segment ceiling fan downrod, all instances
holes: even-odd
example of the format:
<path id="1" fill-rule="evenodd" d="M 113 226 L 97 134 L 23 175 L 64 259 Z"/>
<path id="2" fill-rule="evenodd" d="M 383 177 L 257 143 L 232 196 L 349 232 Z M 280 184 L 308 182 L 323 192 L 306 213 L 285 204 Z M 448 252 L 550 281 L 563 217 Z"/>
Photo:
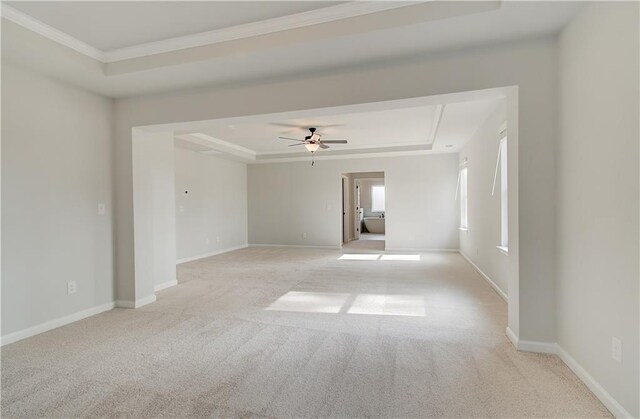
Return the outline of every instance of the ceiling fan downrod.
<path id="1" fill-rule="evenodd" d="M 304 139 L 310 140 L 314 136 L 316 129 L 317 128 L 312 127 L 308 129 L 311 133 L 312 134 Z M 314 151 L 311 151 L 312 158 L 312 162 L 311 166 L 313 167 L 315 162 L 314 157 Z"/>

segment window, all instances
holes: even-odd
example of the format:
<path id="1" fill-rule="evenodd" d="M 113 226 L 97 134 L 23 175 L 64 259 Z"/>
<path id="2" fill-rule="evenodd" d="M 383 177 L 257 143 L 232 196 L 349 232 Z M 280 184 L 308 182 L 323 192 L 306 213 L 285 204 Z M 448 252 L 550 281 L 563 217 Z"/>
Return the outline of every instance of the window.
<path id="1" fill-rule="evenodd" d="M 507 138 L 505 137 L 501 140 L 500 145 L 499 158 L 500 164 L 501 202 L 501 240 L 500 247 L 504 250 L 508 249 L 508 196 L 507 151 Z"/>
<path id="2" fill-rule="evenodd" d="M 508 254 L 508 167 L 507 158 L 508 154 L 507 141 L 507 135 L 506 124 L 500 131 L 501 138 L 498 151 L 492 191 L 492 196 L 495 196 L 496 184 L 499 173 L 500 185 L 500 242 L 497 248 L 503 253 Z"/>
<path id="3" fill-rule="evenodd" d="M 465 167 L 460 170 L 459 178 L 460 204 L 460 229 L 466 230 L 468 227 L 468 206 L 467 183 L 467 168 Z"/>
<path id="4" fill-rule="evenodd" d="M 371 186 L 371 212 L 385 212 L 385 186 L 380 185 L 376 186 Z"/>

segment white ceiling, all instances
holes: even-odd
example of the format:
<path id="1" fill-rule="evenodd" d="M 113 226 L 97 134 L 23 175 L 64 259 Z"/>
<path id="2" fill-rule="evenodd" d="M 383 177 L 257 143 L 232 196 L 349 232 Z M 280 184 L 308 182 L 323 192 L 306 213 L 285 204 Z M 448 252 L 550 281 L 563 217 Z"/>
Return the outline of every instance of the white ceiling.
<path id="1" fill-rule="evenodd" d="M 88 66 L 85 60 L 55 50 L 48 39 L 41 40 L 32 33 L 16 25 L 2 24 L 3 60 L 36 68 L 52 76 L 112 97 L 125 97 L 202 86 L 216 86 L 260 80 L 326 73 L 364 66 L 384 65 L 401 60 L 422 58 L 436 52 L 457 50 L 554 35 L 558 33 L 582 7 L 582 2 L 505 1 L 501 2 L 429 2 L 321 24 L 241 40 L 100 65 Z M 54 15 L 73 15 L 75 8 L 82 8 L 83 15 L 106 21 L 93 34 L 85 28 L 86 34 L 77 36 L 95 36 L 102 46 L 130 45 L 140 41 L 146 32 L 153 39 L 169 34 L 156 26 L 157 20 L 166 19 L 168 13 L 160 10 L 164 7 L 184 8 L 183 12 L 171 12 L 178 16 L 191 16 L 174 29 L 184 31 L 190 25 L 201 30 L 206 20 L 188 11 L 190 3 L 169 2 L 169 6 L 162 2 L 113 6 L 101 2 L 93 3 L 55 2 L 52 6 L 38 2 L 28 11 L 53 24 Z M 212 16 L 228 16 L 230 22 L 243 17 L 248 20 L 290 11 L 297 7 L 318 7 L 319 2 L 298 2 L 287 4 L 259 2 L 250 16 L 225 3 L 207 2 L 198 7 L 206 7 Z M 65 18 L 55 23 L 62 32 L 74 32 L 84 25 L 79 17 L 75 19 Z M 132 20 L 117 7 L 138 7 L 153 19 L 137 18 Z M 212 27 L 226 24 L 225 18 L 212 19 Z M 21 10 L 28 10 L 20 3 Z"/>
<path id="2" fill-rule="evenodd" d="M 289 147 L 295 142 L 279 139 L 280 136 L 302 139 L 309 134 L 308 127 L 319 127 L 317 131 L 325 139 L 347 139 L 349 144 L 331 144 L 330 150 L 319 150 L 317 156 L 352 156 L 356 154 L 407 152 L 457 152 L 473 135 L 496 107 L 500 98 L 485 99 L 443 104 L 428 104 L 417 106 L 389 103 L 386 109 L 368 110 L 364 107 L 354 106 L 351 111 L 325 110 L 320 117 L 313 111 L 301 111 L 296 118 L 273 118 L 269 119 L 250 117 L 236 119 L 231 123 L 227 120 L 215 120 L 198 124 L 197 130 L 182 129 L 178 137 L 180 141 L 179 146 L 198 151 L 214 150 L 238 157 L 261 160 L 308 157 L 308 152 L 299 146 Z"/>
<path id="3" fill-rule="evenodd" d="M 426 107 L 404 108 L 390 110 L 333 115 L 284 120 L 275 120 L 270 123 L 254 123 L 229 125 L 212 123 L 211 128 L 203 132 L 216 138 L 236 144 L 259 153 L 276 152 L 294 152 L 299 150 L 289 147 L 293 142 L 285 140 L 278 140 L 278 136 L 283 136 L 302 139 L 309 134 L 308 127 L 318 127 L 317 133 L 324 139 L 346 139 L 350 142 L 346 145 L 331 145 L 332 148 L 344 150 L 354 148 L 387 146 L 391 144 L 401 145 L 412 144 L 430 144 L 429 134 L 434 123 L 435 105 Z M 278 124 L 296 125 L 302 128 L 292 128 L 275 125 Z"/>
<path id="4" fill-rule="evenodd" d="M 63 2 L 51 1 L 13 1 L 6 4 L 48 25 L 100 50 L 106 51 L 146 43 L 166 40 L 171 38 L 226 28 L 313 10 L 338 4 L 340 2 L 314 1 L 187 1 L 182 2 L 170 1 L 67 1 Z"/>

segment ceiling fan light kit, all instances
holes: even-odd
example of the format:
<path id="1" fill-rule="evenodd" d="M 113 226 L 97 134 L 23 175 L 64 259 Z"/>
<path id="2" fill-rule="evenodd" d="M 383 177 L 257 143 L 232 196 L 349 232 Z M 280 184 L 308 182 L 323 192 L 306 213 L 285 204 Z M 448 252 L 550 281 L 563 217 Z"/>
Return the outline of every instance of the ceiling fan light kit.
<path id="1" fill-rule="evenodd" d="M 316 143 L 306 143 L 305 146 L 306 149 L 312 153 L 316 151 L 317 151 L 320 146 L 320 144 Z"/>
<path id="2" fill-rule="evenodd" d="M 290 147 L 293 146 L 304 145 L 307 150 L 312 153 L 312 167 L 314 164 L 314 154 L 319 148 L 326 149 L 331 148 L 326 144 L 330 143 L 339 144 L 345 144 L 349 141 L 345 140 L 322 140 L 321 135 L 316 133 L 316 128 L 314 127 L 309 128 L 310 135 L 306 136 L 303 140 L 287 137 L 278 137 L 281 139 L 292 141 L 296 141 L 299 143 L 289 145 Z"/>

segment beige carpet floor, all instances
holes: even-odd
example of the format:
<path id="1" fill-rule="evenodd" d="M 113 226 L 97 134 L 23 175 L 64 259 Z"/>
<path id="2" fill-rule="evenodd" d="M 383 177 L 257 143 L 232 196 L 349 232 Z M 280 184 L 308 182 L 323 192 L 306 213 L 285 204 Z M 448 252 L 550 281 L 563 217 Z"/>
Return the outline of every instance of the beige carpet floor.
<path id="1" fill-rule="evenodd" d="M 179 285 L 158 293 L 158 302 L 136 310 L 116 309 L 2 348 L 2 417 L 492 417 L 609 417 L 608 411 L 556 356 L 516 352 L 505 336 L 506 305 L 458 254 L 438 253 L 415 255 L 344 254 L 330 250 L 279 248 L 249 248 L 179 266 Z"/>
<path id="2" fill-rule="evenodd" d="M 343 244 L 342 249 L 347 252 L 353 252 L 366 251 L 364 252 L 373 251 L 384 251 L 385 247 L 385 239 L 381 240 L 366 238 L 368 239 L 354 240 L 347 243 Z"/>

